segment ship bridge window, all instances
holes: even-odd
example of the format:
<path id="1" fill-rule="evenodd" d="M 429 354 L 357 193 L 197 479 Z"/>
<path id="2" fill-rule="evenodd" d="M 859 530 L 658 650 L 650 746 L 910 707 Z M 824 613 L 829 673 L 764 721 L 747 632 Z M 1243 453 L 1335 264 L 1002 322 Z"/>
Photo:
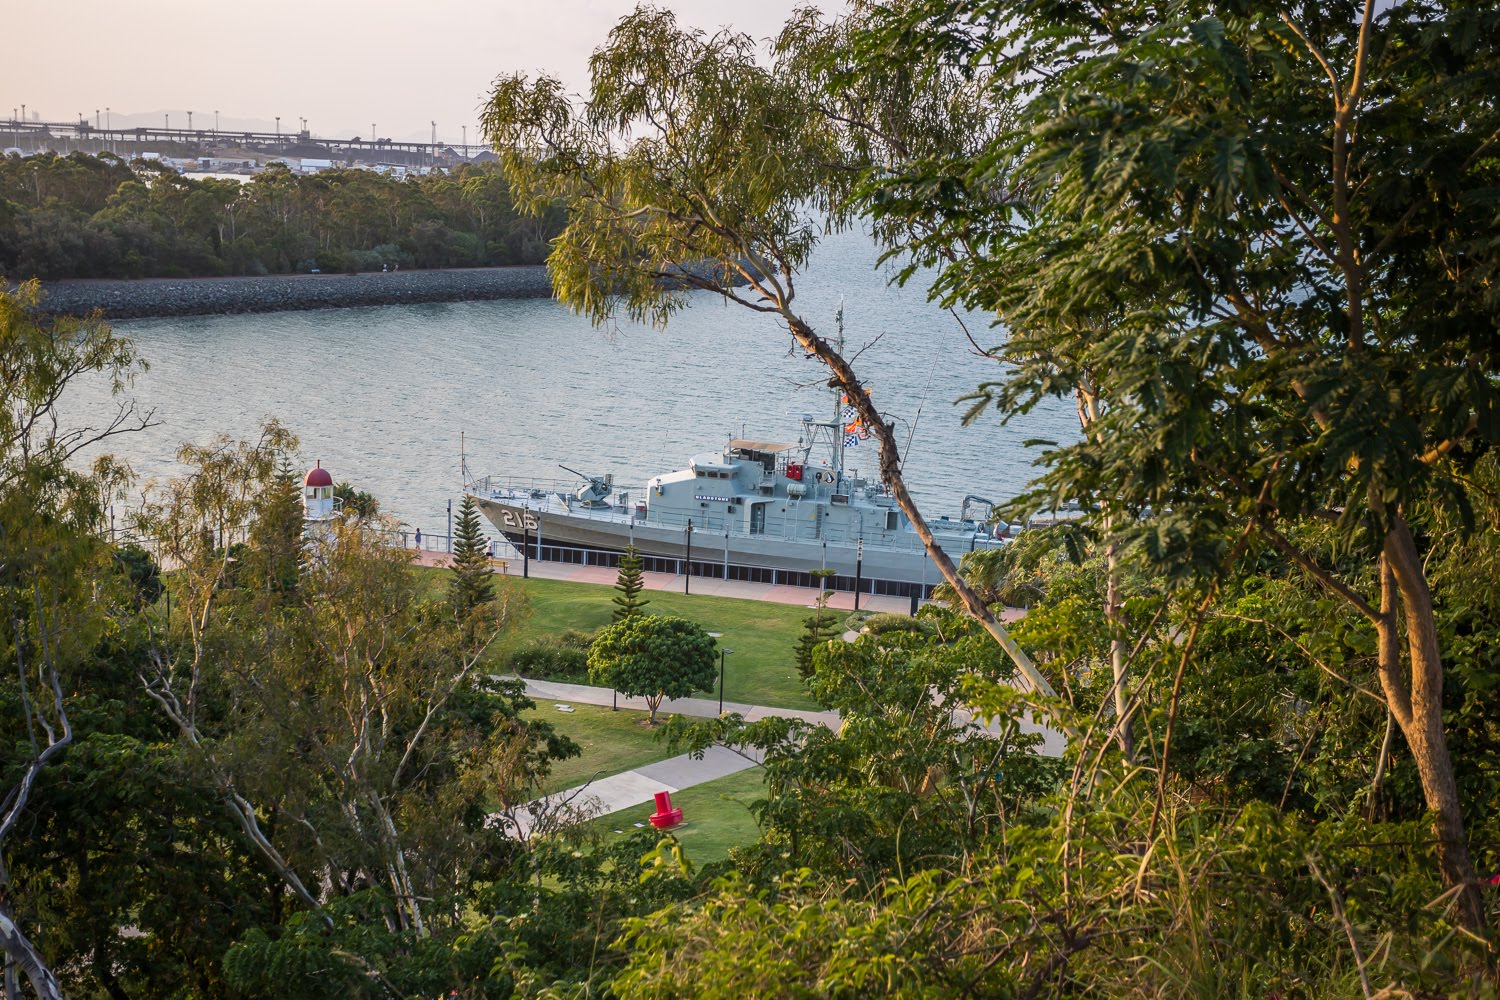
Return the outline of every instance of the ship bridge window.
<path id="1" fill-rule="evenodd" d="M 899 521 L 899 515 L 897 511 L 886 511 L 886 518 L 885 531 L 893 531 L 897 530 Z"/>

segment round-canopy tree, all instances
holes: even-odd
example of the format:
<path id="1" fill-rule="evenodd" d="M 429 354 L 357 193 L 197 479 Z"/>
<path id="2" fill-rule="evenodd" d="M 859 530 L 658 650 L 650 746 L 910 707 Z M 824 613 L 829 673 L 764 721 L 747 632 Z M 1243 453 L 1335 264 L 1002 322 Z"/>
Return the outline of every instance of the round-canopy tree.
<path id="1" fill-rule="evenodd" d="M 603 629 L 590 647 L 588 658 L 589 676 L 592 683 L 611 687 L 628 696 L 644 696 L 650 711 L 650 724 L 655 726 L 657 710 L 665 697 L 679 698 L 711 687 L 716 677 L 716 641 L 695 623 L 673 616 L 633 614 Z"/>

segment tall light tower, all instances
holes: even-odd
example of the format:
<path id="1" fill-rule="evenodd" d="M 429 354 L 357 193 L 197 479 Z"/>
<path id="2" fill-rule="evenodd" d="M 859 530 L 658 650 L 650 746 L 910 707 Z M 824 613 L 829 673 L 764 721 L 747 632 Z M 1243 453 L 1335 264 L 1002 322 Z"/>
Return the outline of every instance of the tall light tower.
<path id="1" fill-rule="evenodd" d="M 170 130 L 170 117 L 169 113 L 164 113 L 164 130 Z"/>
<path id="2" fill-rule="evenodd" d="M 193 129 L 193 111 L 187 111 L 189 131 Z"/>
<path id="3" fill-rule="evenodd" d="M 278 144 L 280 139 L 280 115 L 275 116 L 276 126 L 276 133 Z"/>
<path id="4" fill-rule="evenodd" d="M 219 130 L 219 111 L 215 109 L 214 113 L 215 119 L 215 125 L 214 129 L 216 137 Z"/>
<path id="5" fill-rule="evenodd" d="M 435 169 L 436 145 L 436 123 L 434 119 L 431 123 L 432 131 L 430 162 L 430 169 Z"/>

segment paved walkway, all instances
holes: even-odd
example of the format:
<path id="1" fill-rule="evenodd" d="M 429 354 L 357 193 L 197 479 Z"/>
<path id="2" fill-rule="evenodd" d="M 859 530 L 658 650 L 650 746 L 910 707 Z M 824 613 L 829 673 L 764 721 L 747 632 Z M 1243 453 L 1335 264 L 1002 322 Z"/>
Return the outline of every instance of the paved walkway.
<path id="1" fill-rule="evenodd" d="M 512 834 L 524 839 L 540 826 L 549 829 L 616 812 L 651 801 L 657 791 L 673 792 L 747 769 L 759 762 L 757 751 L 738 752 L 716 744 L 707 749 L 700 760 L 687 753 L 632 770 L 608 776 L 538 799 L 516 815 Z M 559 706 L 582 704 L 648 711 L 645 698 L 618 696 L 612 689 L 542 680 L 524 679 L 526 694 L 541 703 Z M 838 712 L 788 709 L 725 701 L 723 712 L 741 715 L 747 722 L 773 717 L 796 718 L 835 729 L 841 724 Z M 717 717 L 721 712 L 717 699 L 686 698 L 663 701 L 658 712 L 705 718 Z M 1044 740 L 1039 752 L 1046 756 L 1061 756 L 1066 743 L 1063 734 L 1027 718 L 1019 724 L 1024 732 L 1041 734 Z M 961 722 L 973 721 L 972 713 L 959 707 L 954 714 Z"/>
<path id="2" fill-rule="evenodd" d="M 515 834 L 522 838 L 529 836 L 540 824 L 549 829 L 598 816 L 608 815 L 652 801 L 657 791 L 672 793 L 757 766 L 758 758 L 753 751 L 742 754 L 721 746 L 710 746 L 699 759 L 683 754 L 632 770 L 600 778 L 586 784 L 541 798 L 532 803 L 517 817 Z"/>
<path id="3" fill-rule="evenodd" d="M 813 607 L 820 593 L 817 589 L 693 576 L 689 581 L 679 574 L 643 572 L 645 589 L 682 592 L 686 583 L 691 594 L 737 598 Z M 613 586 L 619 576 L 616 568 L 531 560 L 529 568 L 530 577 Z M 910 613 L 910 598 L 860 594 L 860 610 L 902 613 Z M 451 557 L 445 552 L 424 550 L 414 553 L 418 564 L 433 567 L 448 567 Z M 829 598 L 828 607 L 852 611 L 854 594 L 838 590 Z M 494 564 L 496 573 L 509 576 L 521 576 L 521 562 L 497 560 Z"/>
<path id="4" fill-rule="evenodd" d="M 524 679 L 526 694 L 540 703 L 571 703 L 613 707 L 617 697 L 614 691 L 606 688 L 544 680 Z M 803 710 L 762 706 L 726 701 L 722 704 L 724 712 L 741 715 L 746 721 L 757 721 L 770 717 L 791 717 L 834 728 L 839 725 L 840 719 L 838 712 Z M 658 712 L 704 718 L 714 718 L 720 714 L 719 701 L 715 699 L 690 697 L 663 701 Z M 645 698 L 619 695 L 618 702 L 619 707 L 643 711 L 649 711 Z"/>

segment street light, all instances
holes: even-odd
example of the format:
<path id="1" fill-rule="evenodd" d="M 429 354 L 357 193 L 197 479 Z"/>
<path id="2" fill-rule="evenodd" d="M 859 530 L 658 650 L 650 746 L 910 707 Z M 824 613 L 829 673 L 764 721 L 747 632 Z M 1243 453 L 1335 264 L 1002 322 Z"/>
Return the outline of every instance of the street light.
<path id="1" fill-rule="evenodd" d="M 187 111 L 188 123 L 190 132 L 193 128 L 193 116 L 194 112 L 190 111 Z"/>
<path id="2" fill-rule="evenodd" d="M 215 109 L 214 113 L 215 119 L 215 129 L 214 129 L 216 136 L 219 130 L 219 111 Z"/>
<path id="3" fill-rule="evenodd" d="M 275 116 L 276 128 L 276 133 L 278 144 L 281 136 L 280 129 L 280 116 Z"/>
<path id="4" fill-rule="evenodd" d="M 684 595 L 690 594 L 691 556 L 691 550 L 693 527 L 692 519 L 688 519 L 685 531 L 686 546 L 684 565 Z"/>
<path id="5" fill-rule="evenodd" d="M 725 666 L 725 656 L 735 653 L 732 649 L 728 649 L 721 646 L 720 649 L 721 657 L 719 685 L 719 715 L 724 715 L 724 688 Z"/>
<path id="6" fill-rule="evenodd" d="M 863 540 L 861 535 L 857 541 L 857 551 L 855 573 L 854 600 L 854 611 L 860 610 L 860 591 L 862 583 L 862 566 Z"/>

